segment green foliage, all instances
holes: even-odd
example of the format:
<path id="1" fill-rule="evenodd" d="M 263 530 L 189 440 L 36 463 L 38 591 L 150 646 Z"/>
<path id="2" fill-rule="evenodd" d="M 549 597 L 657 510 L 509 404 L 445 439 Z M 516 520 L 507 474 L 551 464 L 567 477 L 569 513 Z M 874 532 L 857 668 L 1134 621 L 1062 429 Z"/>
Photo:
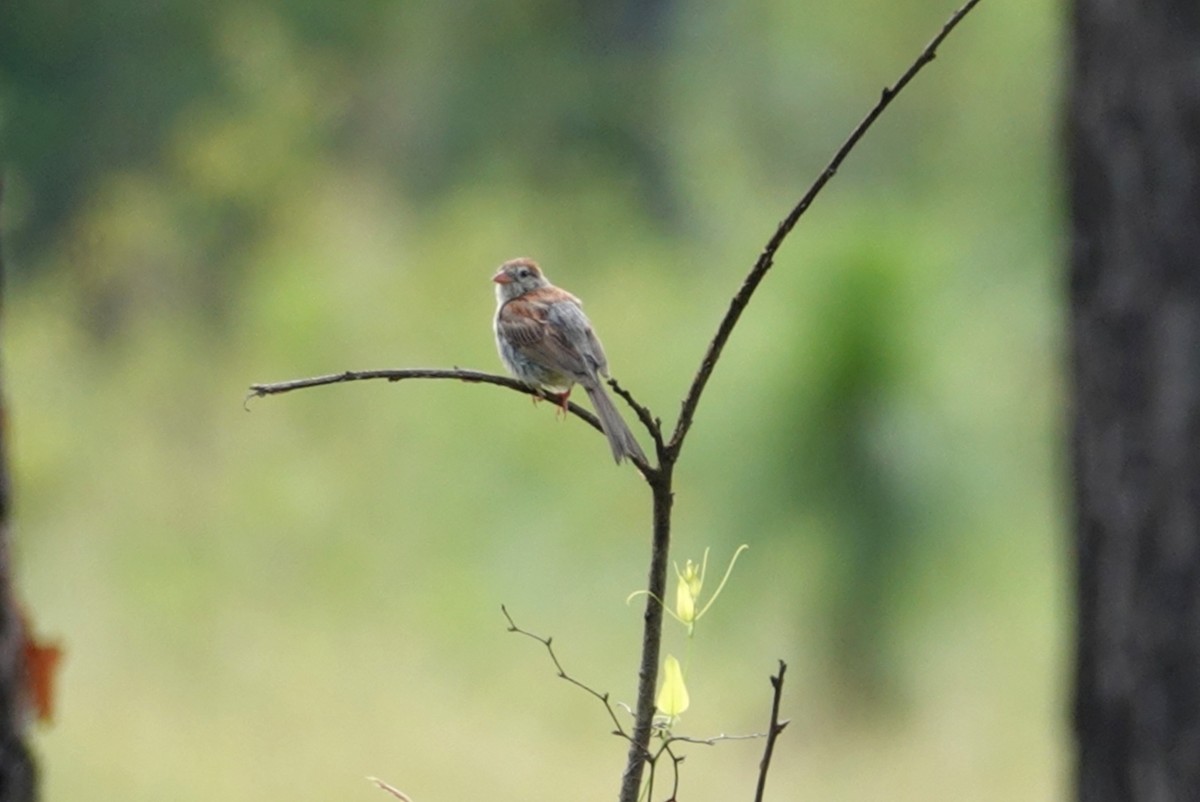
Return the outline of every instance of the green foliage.
<path id="1" fill-rule="evenodd" d="M 63 637 L 67 651 L 58 723 L 41 738 L 47 799 L 199 800 L 381 798 L 362 778 L 377 774 L 419 800 L 554 798 L 564 787 L 614 792 L 624 751 L 597 708 L 545 673 L 541 656 L 506 638 L 499 603 L 554 641 L 579 676 L 618 699 L 631 699 L 639 615 L 608 616 L 644 579 L 649 503 L 633 472 L 614 469 L 596 433 L 499 389 L 440 383 L 344 385 L 240 405 L 247 384 L 352 368 L 455 365 L 500 370 L 490 336 L 490 273 L 502 259 L 529 254 L 586 303 L 620 381 L 669 421 L 727 301 L 776 224 L 859 117 L 953 10 L 922 2 L 609 4 L 307 2 L 54 4 L 16 0 L 0 25 L 0 148 L 9 189 L 3 214 L 11 266 L 3 358 L 11 407 L 20 587 L 41 629 Z M 761 731 L 776 657 L 792 665 L 785 704 L 796 722 L 780 740 L 771 786 L 822 799 L 1057 799 L 1064 767 L 1061 685 L 1065 632 L 1058 466 L 1060 337 L 1053 183 L 1056 9 L 1031 1 L 982 6 L 856 152 L 789 242 L 714 375 L 678 476 L 676 555 L 753 545 L 704 627 L 686 734 Z M 716 800 L 745 795 L 753 781 L 758 743 L 710 748 L 684 766 L 684 788 Z"/>

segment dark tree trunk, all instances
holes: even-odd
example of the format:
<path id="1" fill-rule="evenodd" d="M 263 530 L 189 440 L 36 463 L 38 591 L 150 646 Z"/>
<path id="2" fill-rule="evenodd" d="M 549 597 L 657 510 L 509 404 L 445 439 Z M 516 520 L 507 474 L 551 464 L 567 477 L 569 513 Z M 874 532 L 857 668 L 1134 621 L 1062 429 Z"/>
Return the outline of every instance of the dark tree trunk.
<path id="1" fill-rule="evenodd" d="M 1074 723 L 1078 747 L 1077 798 L 1087 802 L 1200 801 L 1200 0 L 1073 0 L 1074 69 L 1067 121 L 1072 237 L 1070 294 L 1073 343 L 1075 524 L 1078 555 L 1078 631 Z"/>
<path id="2" fill-rule="evenodd" d="M 0 802 L 31 802 L 37 798 L 35 765 L 25 739 L 29 710 L 26 688 L 26 642 L 22 619 L 12 590 L 10 532 L 11 495 L 7 456 L 7 409 L 3 380 L 0 374 Z M 0 237 L 0 313 L 2 311 L 4 272 L 3 243 Z M 0 210 L 3 202 L 3 180 L 0 176 Z"/>

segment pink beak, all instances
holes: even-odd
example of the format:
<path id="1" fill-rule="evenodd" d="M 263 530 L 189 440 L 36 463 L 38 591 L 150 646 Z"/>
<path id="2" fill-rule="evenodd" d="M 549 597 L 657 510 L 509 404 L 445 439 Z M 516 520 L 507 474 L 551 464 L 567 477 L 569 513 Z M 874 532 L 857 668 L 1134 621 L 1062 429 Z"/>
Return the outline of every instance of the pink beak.
<path id="1" fill-rule="evenodd" d="M 505 284 L 512 283 L 513 279 L 506 271 L 500 270 L 492 277 L 492 281 L 498 284 Z"/>

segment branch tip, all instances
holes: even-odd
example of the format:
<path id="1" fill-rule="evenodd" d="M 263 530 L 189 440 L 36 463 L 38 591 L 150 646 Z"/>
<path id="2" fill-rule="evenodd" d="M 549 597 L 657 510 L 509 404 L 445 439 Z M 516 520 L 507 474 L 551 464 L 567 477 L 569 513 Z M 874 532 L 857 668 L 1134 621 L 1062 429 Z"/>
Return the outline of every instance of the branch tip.
<path id="1" fill-rule="evenodd" d="M 770 682 L 773 689 L 770 719 L 767 734 L 767 738 L 760 766 L 755 798 L 755 802 L 762 802 L 764 797 L 766 780 L 777 737 L 787 725 L 788 721 L 780 722 L 779 715 L 782 697 L 783 684 L 787 666 L 786 662 L 780 659 L 778 674 L 770 676 Z"/>
<path id="2" fill-rule="evenodd" d="M 374 777 L 368 777 L 367 779 L 381 789 L 404 802 L 412 802 L 412 799 L 401 791 L 382 780 Z"/>
<path id="3" fill-rule="evenodd" d="M 894 84 L 884 88 L 877 102 L 837 150 L 826 168 L 779 225 L 735 294 L 710 343 L 684 399 L 681 414 L 670 441 L 676 452 L 690 429 L 699 400 L 733 330 L 760 283 L 772 266 L 774 256 L 799 220 L 845 159 L 886 108 L 926 64 L 933 60 L 937 48 L 965 16 L 978 4 L 979 0 L 968 0 L 949 19 Z"/>

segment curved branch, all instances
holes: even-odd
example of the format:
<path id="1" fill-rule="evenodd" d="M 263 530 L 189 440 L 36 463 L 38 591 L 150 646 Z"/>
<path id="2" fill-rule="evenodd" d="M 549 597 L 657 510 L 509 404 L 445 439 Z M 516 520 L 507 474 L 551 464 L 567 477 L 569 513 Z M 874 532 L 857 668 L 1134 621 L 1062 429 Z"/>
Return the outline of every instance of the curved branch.
<path id="1" fill-rule="evenodd" d="M 943 26 L 941 30 L 893 85 L 885 88 L 876 104 L 851 133 L 835 154 L 825 169 L 779 226 L 767 244 L 731 301 L 728 309 L 709 345 L 682 405 L 681 413 L 668 448 L 677 453 L 691 425 L 699 400 L 724 347 L 741 315 L 761 281 L 773 265 L 774 256 L 786 238 L 826 184 L 836 173 L 843 161 L 871 126 L 903 88 L 913 79 L 920 70 L 935 58 L 937 48 L 979 0 L 968 0 Z"/>
<path id="2" fill-rule="evenodd" d="M 610 378 L 607 383 L 617 395 L 625 401 L 635 413 L 639 420 L 650 434 L 656 445 L 657 449 L 660 453 L 664 445 L 662 434 L 661 420 L 654 417 L 648 408 L 637 401 L 631 393 L 618 383 L 615 378 Z"/>
<path id="3" fill-rule="evenodd" d="M 608 692 L 600 692 L 569 674 L 565 670 L 558 658 L 552 644 L 552 638 L 540 636 L 517 626 L 505 605 L 501 605 L 501 610 L 508 623 L 508 632 L 524 635 L 542 644 L 546 649 L 559 677 L 581 689 L 601 702 L 604 706 L 615 727 L 613 733 L 627 740 L 631 740 L 615 711 Z"/>
<path id="4" fill-rule="evenodd" d="M 252 398 L 280 394 L 305 388 L 363 380 L 382 379 L 392 382 L 410 379 L 449 379 L 472 383 L 491 384 L 507 388 L 538 399 L 543 399 L 558 403 L 558 398 L 531 387 L 511 377 L 460 368 L 444 369 L 381 369 L 361 371 L 347 371 L 340 373 L 273 383 L 252 384 L 246 397 L 247 402 Z M 568 411 L 598 431 L 603 432 L 598 419 L 589 411 L 570 401 L 567 406 Z"/>

